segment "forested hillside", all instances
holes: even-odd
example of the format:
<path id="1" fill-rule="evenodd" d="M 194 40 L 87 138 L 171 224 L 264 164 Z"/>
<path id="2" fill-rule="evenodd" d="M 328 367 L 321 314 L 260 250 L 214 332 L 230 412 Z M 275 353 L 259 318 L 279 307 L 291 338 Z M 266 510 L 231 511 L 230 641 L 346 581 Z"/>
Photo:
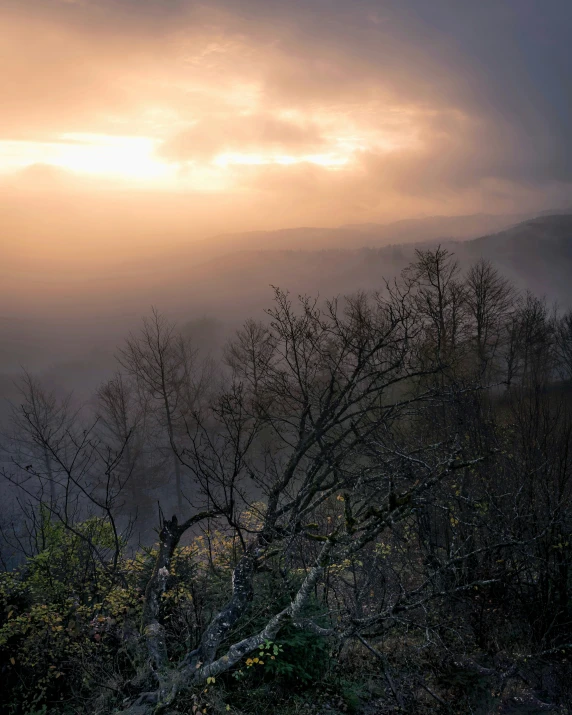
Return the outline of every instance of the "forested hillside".
<path id="1" fill-rule="evenodd" d="M 51 388 L 31 372 L 21 375 L 1 442 L 3 490 L 16 498 L 1 520 L 0 629 L 0 710 L 12 714 L 145 713 L 465 713 L 570 712 L 572 701 L 572 312 L 522 288 L 532 264 L 542 290 L 541 253 L 555 289 L 570 297 L 563 277 L 570 258 L 570 216 L 540 218 L 507 232 L 452 247 L 394 248 L 340 255 L 333 273 L 324 255 L 292 255 L 291 273 L 321 265 L 313 285 L 331 288 L 315 297 L 276 288 L 268 309 L 247 320 L 225 345 L 205 350 L 217 342 L 206 323 L 192 334 L 155 309 L 117 347 L 115 371 L 84 404 Z M 240 273 L 243 290 L 257 292 L 253 273 Z M 526 238 L 526 250 L 514 251 L 514 236 Z M 248 253 L 244 265 L 267 258 Z M 486 259 L 493 245 L 499 265 Z"/>
<path id="2" fill-rule="evenodd" d="M 52 385 L 64 387 L 65 382 L 84 397 L 85 385 L 105 378 L 113 369 L 113 351 L 124 335 L 135 328 L 140 317 L 153 304 L 182 327 L 207 319 L 218 325 L 220 336 L 214 340 L 217 345 L 247 318 L 258 313 L 270 304 L 270 285 L 285 286 L 295 295 L 308 292 L 326 297 L 363 290 L 377 290 L 384 278 L 393 279 L 415 257 L 415 247 L 427 248 L 442 245 L 454 253 L 463 269 L 481 257 L 490 260 L 521 289 L 529 288 L 566 308 L 572 305 L 569 276 L 572 272 L 572 240 L 571 213 L 553 213 L 517 224 L 501 232 L 463 241 L 461 237 L 488 217 L 452 217 L 399 222 L 388 227 L 365 226 L 338 229 L 346 248 L 312 249 L 311 231 L 337 236 L 336 229 L 300 229 L 276 233 L 285 236 L 295 233 L 299 244 L 307 248 L 294 250 L 286 240 L 273 241 L 271 231 L 255 235 L 266 239 L 266 250 L 252 250 L 239 234 L 222 244 L 213 239 L 212 251 L 219 254 L 205 262 L 195 244 L 154 253 L 151 257 L 144 250 L 128 259 L 108 258 L 105 266 L 91 259 L 64 266 L 42 260 L 38 266 L 30 259 L 24 272 L 12 271 L 6 262 L 0 292 L 3 307 L 0 316 L 0 371 L 10 383 L 15 365 L 45 374 Z M 448 222 L 450 229 L 460 229 L 454 240 L 446 233 Z M 435 229 L 439 240 L 428 241 Z M 11 391 L 1 391 L 0 396 L 11 397 Z M 499 223 L 502 217 L 487 218 Z M 410 243 L 399 243 L 406 236 Z"/>

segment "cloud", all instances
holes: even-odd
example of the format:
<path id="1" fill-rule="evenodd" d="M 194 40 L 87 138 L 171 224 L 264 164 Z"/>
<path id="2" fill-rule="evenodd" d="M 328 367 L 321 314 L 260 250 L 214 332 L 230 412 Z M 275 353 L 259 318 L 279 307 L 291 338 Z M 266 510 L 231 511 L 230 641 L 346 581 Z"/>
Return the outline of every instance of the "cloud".
<path id="1" fill-rule="evenodd" d="M 305 122 L 300 123 L 281 119 L 268 114 L 254 114 L 239 116 L 225 116 L 213 119 L 200 120 L 193 126 L 166 140 L 158 150 L 158 154 L 169 161 L 182 162 L 192 160 L 207 161 L 224 152 L 264 152 L 285 153 L 295 151 L 316 152 L 323 148 L 325 141 L 317 127 L 311 123 Z"/>
<path id="2" fill-rule="evenodd" d="M 45 142 L 71 132 L 148 136 L 156 143 L 158 160 L 207 168 L 220 153 L 286 155 L 300 162 L 294 166 L 234 166 L 226 169 L 224 187 L 240 191 L 249 210 L 263 202 L 269 217 L 276 206 L 296 207 L 297 216 L 309 220 L 332 217 L 350 221 L 392 211 L 457 211 L 489 206 L 502 207 L 532 200 L 549 202 L 569 191 L 572 183 L 572 108 L 568 87 L 572 61 L 567 34 L 572 21 L 570 0 L 483 0 L 477 3 L 460 3 L 456 0 L 354 0 L 215 0 L 208 2 L 149 0 L 0 0 L 0 38 L 10 69 L 2 74 L 0 139 Z M 303 160 L 310 154 L 342 155 L 345 165 L 334 168 L 312 166 Z"/>

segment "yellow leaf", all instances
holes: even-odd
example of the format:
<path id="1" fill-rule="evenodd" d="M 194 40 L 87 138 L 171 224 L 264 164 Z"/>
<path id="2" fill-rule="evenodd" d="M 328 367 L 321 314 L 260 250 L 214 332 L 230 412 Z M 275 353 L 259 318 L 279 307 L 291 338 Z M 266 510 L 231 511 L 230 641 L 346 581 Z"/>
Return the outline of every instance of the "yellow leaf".
<path id="1" fill-rule="evenodd" d="M 227 704 L 226 706 L 226 710 L 229 711 L 230 711 L 230 705 Z"/>
<path id="2" fill-rule="evenodd" d="M 14 665 L 15 665 L 15 661 L 14 657 L 11 657 L 10 660 L 11 664 Z"/>

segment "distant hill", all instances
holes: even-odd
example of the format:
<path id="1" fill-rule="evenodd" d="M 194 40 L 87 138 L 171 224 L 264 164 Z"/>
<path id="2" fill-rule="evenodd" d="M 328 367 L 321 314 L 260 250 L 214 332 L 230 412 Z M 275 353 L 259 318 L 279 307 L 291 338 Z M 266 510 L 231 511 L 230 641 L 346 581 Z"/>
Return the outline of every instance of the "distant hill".
<path id="1" fill-rule="evenodd" d="M 454 247 L 465 262 L 483 256 L 493 261 L 504 274 L 512 280 L 522 289 L 529 289 L 538 294 L 545 294 L 549 299 L 558 301 L 564 305 L 572 306 L 572 212 L 565 214 L 545 215 L 529 220 L 503 231 L 476 239 L 465 244 Z"/>
<path id="2" fill-rule="evenodd" d="M 503 230 L 466 241 L 443 241 L 439 243 L 454 253 L 463 269 L 482 257 L 488 259 L 521 290 L 529 289 L 538 295 L 545 295 L 550 301 L 557 301 L 562 307 L 572 307 L 572 211 L 565 213 L 546 214 L 527 220 Z M 338 279 L 340 285 L 360 284 L 365 288 L 370 288 L 380 275 L 393 276 L 413 258 L 415 247 L 434 247 L 439 242 L 429 242 L 425 244 L 396 246 L 366 252 L 360 265 L 349 265 L 346 271 Z"/>
<path id="3" fill-rule="evenodd" d="M 430 247 L 440 243 L 454 252 L 463 268 L 482 256 L 489 259 L 522 290 L 528 288 L 566 307 L 572 306 L 572 212 L 538 216 L 505 229 L 467 240 L 435 239 L 404 242 L 378 247 L 375 242 L 381 240 L 376 229 L 360 229 L 367 240 L 364 247 L 340 249 L 272 249 L 231 251 L 197 263 L 187 252 L 117 267 L 101 276 L 93 275 L 44 274 L 41 305 L 37 298 L 18 315 L 9 316 L 9 305 L 23 305 L 31 280 L 5 282 L 4 316 L 0 315 L 0 372 L 8 376 L 24 366 L 34 370 L 48 370 L 54 381 L 69 384 L 71 374 L 77 376 L 76 389 L 105 377 L 113 367 L 112 355 L 116 346 L 154 305 L 181 324 L 207 316 L 218 319 L 222 339 L 247 317 L 261 317 L 272 300 L 271 284 L 289 290 L 294 297 L 301 293 L 330 297 L 335 295 L 379 288 L 384 278 L 393 279 L 414 257 L 416 247 Z M 440 221 L 421 219 L 428 225 L 440 226 Z"/>
<path id="4" fill-rule="evenodd" d="M 362 289 L 369 290 L 380 286 L 382 279 L 395 277 L 414 257 L 415 247 L 433 247 L 439 243 L 455 253 L 463 268 L 481 257 L 488 258 L 521 289 L 530 289 L 564 305 L 572 305 L 572 213 L 544 215 L 520 223 L 504 230 L 465 241 L 433 240 L 415 243 L 409 242 L 377 248 L 372 247 L 349 250 L 266 250 L 243 251 L 212 259 L 199 266 L 192 266 L 186 274 L 188 281 L 186 293 L 203 303 L 201 296 L 214 295 L 217 307 L 226 305 L 231 312 L 230 300 L 237 307 L 244 302 L 254 307 L 257 303 L 266 305 L 270 296 L 268 288 L 269 284 L 287 288 L 294 294 L 301 292 L 318 293 L 325 296 Z"/>
<path id="5" fill-rule="evenodd" d="M 382 247 L 387 245 L 439 240 L 466 240 L 503 229 L 529 217 L 525 214 L 503 215 L 476 214 L 464 216 L 435 216 L 403 220 L 386 224 L 349 224 L 335 228 L 301 227 L 280 230 L 225 234 L 211 237 L 189 248 L 191 252 L 195 249 L 198 255 L 204 252 L 213 256 L 241 250 L 299 250 L 310 251 L 334 249 L 354 249 L 366 247 Z"/>

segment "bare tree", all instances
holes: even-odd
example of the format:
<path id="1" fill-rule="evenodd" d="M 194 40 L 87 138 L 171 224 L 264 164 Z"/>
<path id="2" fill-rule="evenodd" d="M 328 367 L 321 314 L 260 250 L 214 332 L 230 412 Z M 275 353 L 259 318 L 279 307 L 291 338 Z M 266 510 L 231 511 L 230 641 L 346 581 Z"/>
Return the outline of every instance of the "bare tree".
<path id="1" fill-rule="evenodd" d="M 176 453 L 195 478 L 205 506 L 237 536 L 242 547 L 233 571 L 231 597 L 206 628 L 196 648 L 175 666 L 170 664 L 157 618 L 159 598 L 169 575 L 169 562 L 178 540 L 195 518 L 180 525 L 176 518 L 164 523 L 153 579 L 147 587 L 144 623 L 150 664 L 158 689 L 140 695 L 131 709 L 169 706 L 182 689 L 228 670 L 265 641 L 274 639 L 285 622 L 344 639 L 356 633 L 371 632 L 453 589 L 473 588 L 475 584 L 451 585 L 438 576 L 466 557 L 454 553 L 431 574 L 395 582 L 383 604 L 362 600 L 360 613 L 348 609 L 333 616 L 334 602 L 324 601 L 325 614 L 332 616 L 332 627 L 321 627 L 304 612 L 326 575 L 331 582 L 338 570 L 334 564 L 350 563 L 375 546 L 383 535 L 393 533 L 413 518 L 415 513 L 451 475 L 480 461 L 483 455 L 465 458 L 456 435 L 443 433 L 439 441 L 424 442 L 424 436 L 412 427 L 434 400 L 452 396 L 451 387 L 425 386 L 422 378 L 443 368 L 438 354 L 430 364 L 422 347 L 433 318 L 416 310 L 418 298 L 408 285 L 391 289 L 387 298 L 358 296 L 320 306 L 308 298 L 301 298 L 297 310 L 287 294 L 277 290 L 267 325 L 248 322 L 226 352 L 233 373 L 216 397 L 195 414 L 183 447 Z M 261 571 L 274 570 L 292 596 L 288 605 L 278 607 L 262 629 L 233 641 L 233 631 L 248 609 Z M 305 575 L 300 582 L 288 575 L 301 564 Z M 242 519 L 245 511 L 258 513 L 258 525 Z"/>
<path id="2" fill-rule="evenodd" d="M 541 383 L 545 384 L 554 377 L 556 364 L 555 344 L 556 310 L 551 309 L 544 298 L 539 298 L 528 291 L 518 300 L 515 312 L 511 315 L 507 325 L 507 338 L 504 350 L 505 355 L 507 384 L 512 385 L 515 381 L 522 385 L 530 384 L 539 387 Z"/>
<path id="3" fill-rule="evenodd" d="M 484 376 L 487 372 L 487 368 L 491 367 L 497 355 L 503 335 L 503 329 L 516 299 L 516 291 L 509 281 L 502 277 L 488 260 L 482 259 L 469 269 L 466 279 L 465 300 L 472 322 L 479 370 Z"/>
<path id="4" fill-rule="evenodd" d="M 45 392 L 35 378 L 25 373 L 22 384 L 22 403 L 14 408 L 14 423 L 19 437 L 10 453 L 10 463 L 0 469 L 0 474 L 17 489 L 22 498 L 20 502 L 30 533 L 36 537 L 45 515 L 75 535 L 87 548 L 88 560 L 99 563 L 110 576 L 120 578 L 119 559 L 131 530 L 130 520 L 121 528 L 117 516 L 122 510 L 124 489 L 130 475 L 121 474 L 118 466 L 122 460 L 125 442 L 115 450 L 102 442 L 97 433 L 98 417 L 92 418 L 84 422 L 80 410 L 71 411 L 69 398 L 59 402 L 52 393 Z M 86 530 L 79 525 L 91 519 L 91 526 Z M 111 544 L 108 537 L 102 538 L 105 531 L 111 534 Z"/>
<path id="5" fill-rule="evenodd" d="M 562 379 L 568 380 L 572 380 L 572 310 L 568 310 L 557 322 L 555 347 L 557 351 L 558 369 Z"/>
<path id="6" fill-rule="evenodd" d="M 148 486 L 145 479 L 147 468 L 145 462 L 144 445 L 146 438 L 146 421 L 145 404 L 139 400 L 135 386 L 120 371 L 113 377 L 99 387 L 96 394 L 95 410 L 98 418 L 98 426 L 102 441 L 109 446 L 110 451 L 122 452 L 122 459 L 117 469 L 122 472 L 123 477 L 129 488 L 130 500 L 129 511 L 133 514 L 135 508 L 140 506 L 144 490 Z"/>
<path id="7" fill-rule="evenodd" d="M 416 260 L 403 272 L 406 279 L 414 289 L 416 310 L 426 319 L 427 337 L 443 363 L 450 362 L 453 354 L 458 353 L 464 338 L 463 332 L 466 327 L 464 316 L 466 308 L 465 286 L 460 280 L 460 267 L 451 252 L 439 246 L 436 250 L 416 250 Z"/>
<path id="8" fill-rule="evenodd" d="M 46 390 L 37 378 L 25 371 L 18 384 L 19 403 L 11 405 L 12 427 L 12 434 L 8 436 L 8 450 L 13 460 L 24 466 L 25 471 L 34 471 L 43 476 L 37 483 L 38 488 L 47 487 L 50 503 L 54 505 L 58 493 L 59 471 L 57 463 L 48 446 L 48 441 L 58 445 L 58 451 L 62 452 L 69 447 L 68 430 L 74 418 L 70 405 L 70 396 L 58 399 L 54 392 Z"/>
<path id="9" fill-rule="evenodd" d="M 196 356 L 189 341 L 176 332 L 176 326 L 170 322 L 154 308 L 150 317 L 144 319 L 140 332 L 128 339 L 124 348 L 120 350 L 118 358 L 121 365 L 134 380 L 138 388 L 142 404 L 155 418 L 159 428 L 165 432 L 168 451 L 171 455 L 176 486 L 176 496 L 178 508 L 182 511 L 184 498 L 181 473 L 182 467 L 180 461 L 172 450 L 176 441 L 178 427 L 182 424 L 182 417 L 188 409 L 193 397 L 193 386 L 191 380 L 195 373 L 193 368 Z"/>

